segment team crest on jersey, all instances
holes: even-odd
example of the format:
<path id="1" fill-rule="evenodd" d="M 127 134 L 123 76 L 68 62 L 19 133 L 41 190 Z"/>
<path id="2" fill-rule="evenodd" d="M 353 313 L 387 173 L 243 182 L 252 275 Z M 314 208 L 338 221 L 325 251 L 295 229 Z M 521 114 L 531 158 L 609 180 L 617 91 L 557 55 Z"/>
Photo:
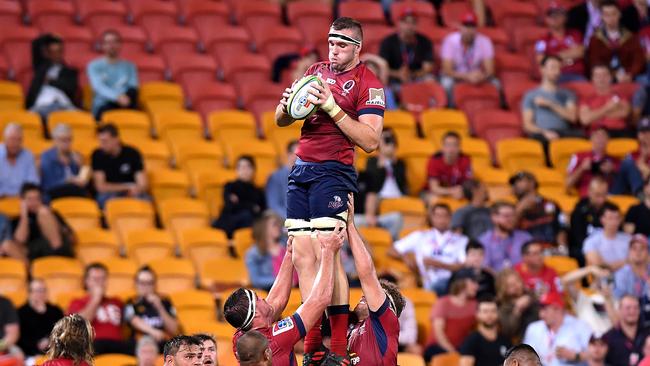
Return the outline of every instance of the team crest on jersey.
<path id="1" fill-rule="evenodd" d="M 355 81 L 353 80 L 349 80 L 345 82 L 342 87 L 343 91 L 343 93 L 341 94 L 345 95 L 349 94 L 351 90 L 355 85 Z"/>
<path id="2" fill-rule="evenodd" d="M 277 322 L 273 327 L 272 334 L 275 336 L 286 332 L 289 331 L 294 328 L 294 323 L 292 318 L 291 317 L 287 317 Z"/>
<path id="3" fill-rule="evenodd" d="M 366 105 L 376 105 L 380 106 L 385 107 L 385 96 L 383 88 L 369 88 L 369 97 L 367 103 L 366 101 Z"/>

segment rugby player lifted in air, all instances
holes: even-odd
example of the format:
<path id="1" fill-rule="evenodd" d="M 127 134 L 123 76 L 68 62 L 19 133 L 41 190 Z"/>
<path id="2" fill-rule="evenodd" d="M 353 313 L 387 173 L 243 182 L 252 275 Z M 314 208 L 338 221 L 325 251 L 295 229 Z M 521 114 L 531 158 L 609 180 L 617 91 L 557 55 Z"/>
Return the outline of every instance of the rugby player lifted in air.
<path id="1" fill-rule="evenodd" d="M 316 63 L 308 68 L 305 75 L 317 75 L 320 79 L 321 85 L 314 83 L 310 93 L 311 102 L 319 108 L 315 114 L 305 120 L 296 153 L 298 157 L 289 177 L 287 197 L 287 227 L 290 235 L 294 236 L 293 261 L 299 276 L 300 290 L 303 301 L 307 298 L 313 286 L 319 259 L 319 245 L 312 234 L 314 230 L 331 231 L 338 222 L 345 225 L 347 218 L 347 193 L 357 192 L 357 176 L 353 165 L 355 144 L 367 152 L 373 152 L 378 146 L 382 129 L 385 100 L 383 86 L 377 78 L 359 59 L 363 38 L 361 23 L 345 16 L 334 21 L 328 31 L 329 61 Z M 349 365 L 347 350 L 347 328 L 349 308 L 349 297 L 347 280 L 339 256 L 335 260 L 335 281 L 332 302 L 327 312 L 332 330 L 330 352 L 326 355 L 321 348 L 320 327 L 313 327 L 305 338 L 305 365 Z M 287 102 L 292 90 L 287 88 L 276 110 L 276 121 L 279 126 L 287 126 L 295 121 L 287 112 Z"/>

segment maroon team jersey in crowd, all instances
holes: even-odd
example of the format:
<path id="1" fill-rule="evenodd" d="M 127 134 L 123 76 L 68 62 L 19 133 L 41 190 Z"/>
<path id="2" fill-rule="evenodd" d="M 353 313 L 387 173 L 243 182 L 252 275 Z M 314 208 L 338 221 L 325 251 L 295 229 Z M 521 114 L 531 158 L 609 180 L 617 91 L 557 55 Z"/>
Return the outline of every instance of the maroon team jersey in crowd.
<path id="1" fill-rule="evenodd" d="M 375 312 L 371 311 L 369 317 L 362 322 L 356 324 L 349 334 L 349 351 L 357 354 L 358 360 L 357 366 L 395 366 L 397 361 L 399 330 L 399 323 L 396 314 L 390 309 L 388 297 L 386 298 L 382 306 Z"/>
<path id="2" fill-rule="evenodd" d="M 351 118 L 358 121 L 358 117 L 365 114 L 375 114 L 383 117 L 385 106 L 385 97 L 383 87 L 381 83 L 369 68 L 362 63 L 350 70 L 339 73 L 331 71 L 328 62 L 319 62 L 309 67 L 304 75 L 317 75 L 328 85 L 338 106 Z M 305 121 L 301 131 L 301 135 L 296 153 L 302 161 L 312 162 L 337 161 L 347 165 L 352 165 L 354 160 L 354 143 L 346 137 L 327 113 L 320 110 Z"/>
<path id="3" fill-rule="evenodd" d="M 299 314 L 296 313 L 275 323 L 270 327 L 255 329 L 264 335 L 268 339 L 270 348 L 272 352 L 272 364 L 275 366 L 297 366 L 297 362 L 293 350 L 296 343 L 307 334 L 301 318 Z M 233 337 L 233 352 L 236 356 L 236 341 L 245 333 L 241 331 L 237 331 Z"/>

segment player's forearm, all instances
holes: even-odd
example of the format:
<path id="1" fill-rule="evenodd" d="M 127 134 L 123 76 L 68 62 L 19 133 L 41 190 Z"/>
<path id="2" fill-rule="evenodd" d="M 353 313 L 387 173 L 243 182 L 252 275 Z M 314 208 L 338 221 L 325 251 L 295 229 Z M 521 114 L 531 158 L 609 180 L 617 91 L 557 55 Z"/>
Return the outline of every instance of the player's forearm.
<path id="1" fill-rule="evenodd" d="M 370 126 L 359 122 L 346 115 L 337 125 L 345 135 L 357 145 L 362 148 L 365 152 L 370 153 L 374 151 L 378 148 L 380 135 L 381 131 L 376 131 Z"/>
<path id="2" fill-rule="evenodd" d="M 314 281 L 314 285 L 309 296 L 305 302 L 304 307 L 311 307 L 324 310 L 326 306 L 330 303 L 333 291 L 334 255 L 333 251 L 324 249 L 321 253 L 321 260 L 319 270 Z"/>
<path id="3" fill-rule="evenodd" d="M 369 277 L 376 279 L 375 269 L 372 258 L 360 236 L 355 226 L 353 225 L 348 226 L 348 239 L 353 256 L 355 265 L 361 282 L 364 282 L 364 279 Z"/>
<path id="4" fill-rule="evenodd" d="M 267 301 L 277 313 L 281 313 L 288 303 L 293 280 L 293 272 L 294 268 L 291 255 L 291 252 L 287 251 L 282 262 L 275 281 L 266 299 Z"/>
<path id="5" fill-rule="evenodd" d="M 279 104 L 276 108 L 275 114 L 275 118 L 276 122 L 279 127 L 283 127 L 291 125 L 291 124 L 296 121 L 288 115 L 285 110 L 283 105 Z"/>

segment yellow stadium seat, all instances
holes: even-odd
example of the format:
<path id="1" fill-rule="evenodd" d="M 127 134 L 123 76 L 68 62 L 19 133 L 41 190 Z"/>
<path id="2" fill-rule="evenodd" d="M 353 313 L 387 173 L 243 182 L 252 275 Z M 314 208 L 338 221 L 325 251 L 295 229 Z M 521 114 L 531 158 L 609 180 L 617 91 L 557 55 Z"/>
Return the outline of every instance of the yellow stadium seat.
<path id="1" fill-rule="evenodd" d="M 545 160 L 543 148 L 540 142 L 532 139 L 522 138 L 508 138 L 499 140 L 496 145 L 497 160 L 502 168 L 512 173 L 532 167 L 545 167 Z"/>
<path id="2" fill-rule="evenodd" d="M 415 309 L 416 321 L 418 329 L 418 344 L 425 345 L 431 333 L 432 325 L 430 314 L 431 314 L 432 307 L 420 306 L 416 306 Z"/>
<path id="3" fill-rule="evenodd" d="M 433 196 L 429 202 L 429 205 L 438 204 L 443 204 L 448 205 L 452 212 L 453 212 L 464 206 L 468 203 L 468 201 L 464 199 L 456 199 L 451 197 L 447 197 Z"/>
<path id="4" fill-rule="evenodd" d="M 141 111 L 125 109 L 117 109 L 115 110 L 110 110 L 103 113 L 101 118 L 102 122 L 115 124 L 118 128 L 120 133 L 120 137 L 125 140 L 130 141 L 134 139 L 151 139 L 151 124 L 148 115 Z"/>
<path id="5" fill-rule="evenodd" d="M 37 138 L 36 137 L 29 139 L 24 139 L 24 147 L 30 151 L 34 156 L 37 167 L 40 166 L 40 157 L 42 153 L 49 149 L 53 146 L 52 142 L 41 137 Z"/>
<path id="6" fill-rule="evenodd" d="M 289 300 L 285 309 L 282 313 L 282 316 L 285 317 L 289 316 L 295 313 L 297 309 L 301 306 L 302 300 L 300 292 L 298 288 L 292 288 L 290 292 Z"/>
<path id="7" fill-rule="evenodd" d="M 201 283 L 204 288 L 219 289 L 228 288 L 238 286 L 247 286 L 249 283 L 248 271 L 243 259 L 236 259 L 228 257 L 221 257 L 219 258 L 214 258 L 204 262 L 200 275 Z"/>
<path id="8" fill-rule="evenodd" d="M 401 289 L 402 295 L 407 298 L 413 302 L 414 307 L 421 307 L 423 306 L 429 309 L 434 305 L 437 300 L 437 296 L 435 292 L 416 287 L 414 288 L 409 288 Z"/>
<path id="9" fill-rule="evenodd" d="M 235 356 L 232 349 L 232 335 L 234 335 L 234 329 L 229 339 L 217 339 L 217 356 L 219 365 L 237 365 L 238 361 Z M 300 362 L 298 365 L 302 365 Z"/>
<path id="10" fill-rule="evenodd" d="M 392 240 L 391 235 L 389 231 L 380 227 L 359 227 L 359 232 L 365 240 L 372 248 L 379 247 L 392 247 Z"/>
<path id="11" fill-rule="evenodd" d="M 565 174 L 567 167 L 572 155 L 578 152 L 591 150 L 592 146 L 590 141 L 582 138 L 563 138 L 551 141 L 549 147 L 549 152 L 554 169 L 555 169 Z"/>
<path id="12" fill-rule="evenodd" d="M 223 110 L 210 113 L 208 117 L 208 123 L 210 134 L 214 140 L 225 142 L 232 138 L 244 138 L 253 139 L 257 138 L 257 130 L 255 117 L 251 112 L 238 110 Z"/>
<path id="13" fill-rule="evenodd" d="M 175 237 L 178 238 L 180 231 L 191 228 L 210 227 L 210 219 L 207 205 L 202 200 L 186 198 L 171 198 L 158 202 L 158 208 L 159 214 L 163 227 L 173 232 Z"/>
<path id="14" fill-rule="evenodd" d="M 549 267 L 555 270 L 560 277 L 570 272 L 579 268 L 579 265 L 576 259 L 566 256 L 561 256 L 548 256 L 544 257 L 544 264 Z"/>
<path id="15" fill-rule="evenodd" d="M 623 159 L 626 155 L 635 151 L 639 148 L 638 140 L 630 138 L 617 138 L 609 140 L 606 150 L 608 154 L 618 158 Z"/>
<path id="16" fill-rule="evenodd" d="M 223 167 L 225 162 L 224 158 L 224 154 L 220 146 L 212 142 L 200 141 L 195 141 L 191 142 L 184 142 L 177 144 L 173 144 L 176 166 L 187 171 L 206 170 L 215 169 L 215 167 Z"/>
<path id="17" fill-rule="evenodd" d="M 139 91 L 139 95 L 140 101 L 145 110 L 150 113 L 171 110 L 180 110 L 184 109 L 184 96 L 180 85 L 175 83 L 159 81 L 143 83 Z"/>
<path id="18" fill-rule="evenodd" d="M 578 201 L 580 197 L 573 195 L 567 195 L 569 194 L 559 192 L 557 188 L 540 188 L 538 191 L 540 195 L 557 203 L 563 213 L 570 215 Z"/>
<path id="19" fill-rule="evenodd" d="M 453 131 L 457 132 L 462 136 L 467 136 L 469 132 L 469 126 L 467 118 L 464 112 L 454 109 L 427 109 L 420 116 L 422 131 L 426 139 L 433 141 L 439 147 L 441 136 L 448 131 Z"/>
<path id="20" fill-rule="evenodd" d="M 559 171 L 545 167 L 531 167 L 531 168 L 524 169 L 534 175 L 538 183 L 540 188 L 555 188 L 565 190 L 565 186 L 564 177 Z"/>
<path id="21" fill-rule="evenodd" d="M 153 228 L 155 224 L 154 209 L 150 202 L 142 200 L 130 198 L 116 198 L 106 202 L 105 213 L 109 227 L 117 233 L 121 243 L 125 242 L 126 236 L 130 230 L 149 228 Z"/>
<path id="22" fill-rule="evenodd" d="M 255 161 L 256 167 L 255 184 L 259 187 L 265 187 L 269 175 L 278 167 L 278 159 L 272 144 L 266 141 L 258 140 L 246 140 L 243 144 L 241 140 L 239 141 L 225 142 L 226 152 L 231 168 L 235 166 L 237 159 L 243 155 L 249 155 L 253 157 Z"/>
<path id="23" fill-rule="evenodd" d="M 221 340 L 228 340 L 230 343 L 230 348 L 229 350 L 232 354 L 232 338 L 236 331 L 236 329 L 226 322 L 211 321 L 207 321 L 203 320 L 198 322 L 190 322 L 186 324 L 183 324 L 183 330 L 185 334 L 207 333 L 213 335 L 216 339 Z"/>
<path id="24" fill-rule="evenodd" d="M 165 258 L 152 261 L 149 264 L 157 277 L 157 288 L 159 292 L 165 295 L 169 295 L 172 293 L 181 291 L 190 290 L 195 288 L 195 273 L 192 262 L 186 259 L 172 258 Z"/>
<path id="25" fill-rule="evenodd" d="M 192 323 L 203 321 L 217 320 L 217 312 L 215 298 L 213 294 L 207 291 L 199 290 L 188 290 L 170 294 L 170 299 L 176 311 L 177 317 L 181 324 Z"/>
<path id="26" fill-rule="evenodd" d="M 407 178 L 409 186 L 409 191 L 411 195 L 417 195 L 423 188 L 427 182 L 427 165 L 428 161 L 435 151 L 433 144 L 429 141 L 421 139 L 403 139 L 399 142 L 397 155 L 404 160 L 406 164 Z"/>
<path id="27" fill-rule="evenodd" d="M 252 232 L 252 228 L 242 228 L 235 230 L 233 236 L 233 240 L 235 248 L 237 254 L 239 258 L 244 258 L 246 251 L 254 244 L 254 240 Z"/>
<path id="28" fill-rule="evenodd" d="M 512 191 L 509 181 L 510 174 L 504 170 L 486 166 L 482 166 L 479 168 L 474 169 L 474 173 L 475 177 L 487 186 L 489 198 L 493 201 L 501 200 L 511 195 Z"/>
<path id="29" fill-rule="evenodd" d="M 460 354 L 455 352 L 453 353 L 447 353 L 439 354 L 433 357 L 431 361 L 431 366 L 458 366 L 460 362 Z"/>
<path id="30" fill-rule="evenodd" d="M 638 205 L 639 201 L 636 197 L 632 196 L 622 195 L 609 195 L 608 198 L 609 201 L 616 204 L 620 209 L 624 216 L 631 206 Z"/>
<path id="31" fill-rule="evenodd" d="M 223 204 L 223 189 L 225 184 L 236 179 L 236 174 L 234 170 L 221 170 L 213 169 L 210 171 L 200 171 L 192 174 L 192 179 L 197 197 L 202 200 L 208 205 L 210 216 L 214 218 L 220 215 Z"/>
<path id="32" fill-rule="evenodd" d="M 173 257 L 175 253 L 175 244 L 171 233 L 167 231 L 150 228 L 151 229 L 138 229 L 130 231 L 127 235 L 125 244 L 127 256 L 135 261 L 139 265 L 144 265 L 154 260 Z"/>
<path id="33" fill-rule="evenodd" d="M 58 306 L 65 312 L 66 312 L 73 300 L 85 297 L 88 294 L 83 290 L 75 290 L 77 291 L 66 292 L 58 294 L 57 297 L 52 301 Z"/>
<path id="34" fill-rule="evenodd" d="M 97 228 L 92 229 L 87 229 L 76 231 L 77 241 L 76 254 L 82 263 L 86 265 L 90 263 L 99 261 L 106 258 L 118 257 L 120 253 L 120 248 L 116 236 L 114 232 Z"/>
<path id="35" fill-rule="evenodd" d="M 471 157 L 471 162 L 472 166 L 475 171 L 483 167 L 492 167 L 492 160 L 489 146 L 485 140 L 478 138 L 470 138 L 469 137 L 461 139 L 461 151 L 465 154 Z"/>
<path id="36" fill-rule="evenodd" d="M 141 140 L 131 143 L 133 147 L 137 148 L 142 155 L 144 161 L 145 169 L 148 171 L 160 169 L 170 168 L 171 153 L 167 144 L 160 141 L 146 140 Z"/>
<path id="37" fill-rule="evenodd" d="M 68 110 L 66 111 L 57 111 L 53 112 L 48 115 L 48 126 L 51 131 L 58 123 L 64 123 L 70 126 L 73 131 L 74 138 L 78 140 L 91 139 L 95 139 L 96 133 L 96 123 L 92 114 L 84 111 L 76 110 Z"/>
<path id="38" fill-rule="evenodd" d="M 72 144 L 72 149 L 80 154 L 83 160 L 87 165 L 91 165 L 91 160 L 92 154 L 98 147 L 98 140 L 94 137 L 80 138 L 74 138 Z"/>
<path id="39" fill-rule="evenodd" d="M 425 226 L 427 210 L 424 203 L 420 199 L 412 197 L 401 197 L 403 198 L 389 199 L 385 199 L 380 202 L 379 213 L 383 214 L 391 212 L 401 212 L 404 221 L 403 228 L 420 227 Z"/>
<path id="40" fill-rule="evenodd" d="M 74 230 L 95 229 L 100 227 L 100 211 L 96 201 L 88 198 L 74 197 L 66 197 L 53 200 L 51 204 L 52 209 L 62 215 L 65 220 Z"/>
<path id="41" fill-rule="evenodd" d="M 25 140 L 37 138 L 38 139 L 42 139 L 44 135 L 43 132 L 41 118 L 37 113 L 20 109 L 21 110 L 0 110 L 0 133 L 3 133 L 7 124 L 12 123 L 17 123 L 21 125 L 23 129 L 23 135 Z M 0 139 L 4 139 L 4 134 L 1 138 Z"/>
<path id="42" fill-rule="evenodd" d="M 213 258 L 230 256 L 230 248 L 228 240 L 225 233 L 221 230 L 205 227 L 207 228 L 192 228 L 181 230 L 178 237 L 179 246 L 182 256 L 190 259 L 194 264 L 196 269 L 200 270 L 204 262 Z"/>
<path id="43" fill-rule="evenodd" d="M 391 274 L 397 278 L 398 283 L 399 287 L 403 289 L 406 288 L 417 287 L 418 285 L 419 274 L 411 270 L 403 261 L 399 260 L 389 257 L 385 257 L 382 266 L 378 268 L 378 273 L 386 272 Z"/>
<path id="44" fill-rule="evenodd" d="M 269 138 L 274 133 L 278 131 L 287 130 L 294 130 L 299 132 L 303 125 L 304 120 L 298 120 L 294 121 L 291 125 L 281 127 L 277 125 L 275 118 L 275 110 L 268 110 L 262 114 L 261 122 L 262 126 L 262 130 L 264 137 Z"/>
<path id="45" fill-rule="evenodd" d="M 301 129 L 305 121 L 301 120 L 296 121 L 289 126 L 281 127 L 277 126 L 275 120 L 274 111 L 268 111 L 263 114 L 262 119 L 263 131 L 265 138 L 273 144 L 279 157 L 284 161 L 286 160 L 286 152 L 289 142 L 299 140 L 301 133 Z"/>
<path id="46" fill-rule="evenodd" d="M 204 136 L 203 127 L 200 115 L 198 113 L 184 110 L 175 110 L 173 111 L 165 111 L 153 114 L 153 122 L 154 128 L 158 137 L 164 140 L 185 141 L 199 141 L 204 140 Z"/>
<path id="47" fill-rule="evenodd" d="M 100 261 L 103 264 L 108 268 L 108 277 L 107 294 L 110 296 L 115 296 L 126 292 L 135 290 L 134 283 L 134 279 L 138 266 L 134 260 L 123 258 L 107 258 Z"/>
<path id="48" fill-rule="evenodd" d="M 95 356 L 94 363 L 95 366 L 132 366 L 137 364 L 137 359 L 132 356 L 120 354 L 103 354 L 101 355 Z"/>
<path id="49" fill-rule="evenodd" d="M 2 80 L 0 83 L 0 110 L 20 110 L 24 108 L 24 96 L 21 85 L 17 83 L 10 81 Z"/>
<path id="50" fill-rule="evenodd" d="M 172 198 L 183 198 L 189 196 L 190 185 L 188 175 L 180 171 L 168 169 L 156 169 L 148 172 L 152 196 L 156 202 Z"/>
<path id="51" fill-rule="evenodd" d="M 411 353 L 399 352 L 397 356 L 397 365 L 404 366 L 426 366 L 426 365 L 422 356 L 420 355 L 413 354 Z"/>
<path id="52" fill-rule="evenodd" d="M 47 355 L 41 355 L 37 357 L 36 356 L 35 364 L 36 366 L 40 366 L 48 360 L 48 359 Z"/>
<path id="53" fill-rule="evenodd" d="M 378 155 L 378 151 L 376 150 L 370 153 L 368 153 L 363 150 L 358 146 L 355 146 L 355 155 L 354 164 L 357 171 L 365 171 L 367 166 L 367 160 L 371 157 L 375 157 Z"/>
<path id="54" fill-rule="evenodd" d="M 4 294 L 10 292 L 14 292 L 25 289 L 26 285 L 27 275 L 25 264 L 21 261 L 10 258 L 0 258 L 0 293 Z"/>
<path id="55" fill-rule="evenodd" d="M 20 212 L 20 208 L 21 202 L 19 197 L 2 197 L 0 200 L 0 213 L 12 218 L 19 216 Z"/>
<path id="56" fill-rule="evenodd" d="M 384 112 L 384 129 L 388 128 L 392 128 L 399 142 L 403 140 L 409 140 L 407 139 L 417 138 L 416 121 L 412 113 L 401 110 L 388 110 Z"/>
<path id="57" fill-rule="evenodd" d="M 31 273 L 33 278 L 42 278 L 46 284 L 51 298 L 56 298 L 57 295 L 63 292 L 68 292 L 82 289 L 83 269 L 81 263 L 76 259 L 54 256 L 38 258 L 32 261 Z"/>
<path id="58" fill-rule="evenodd" d="M 15 291 L 2 293 L 2 296 L 6 297 L 12 303 L 15 308 L 19 308 L 20 307 L 27 302 L 27 292 L 24 290 L 19 290 Z"/>

